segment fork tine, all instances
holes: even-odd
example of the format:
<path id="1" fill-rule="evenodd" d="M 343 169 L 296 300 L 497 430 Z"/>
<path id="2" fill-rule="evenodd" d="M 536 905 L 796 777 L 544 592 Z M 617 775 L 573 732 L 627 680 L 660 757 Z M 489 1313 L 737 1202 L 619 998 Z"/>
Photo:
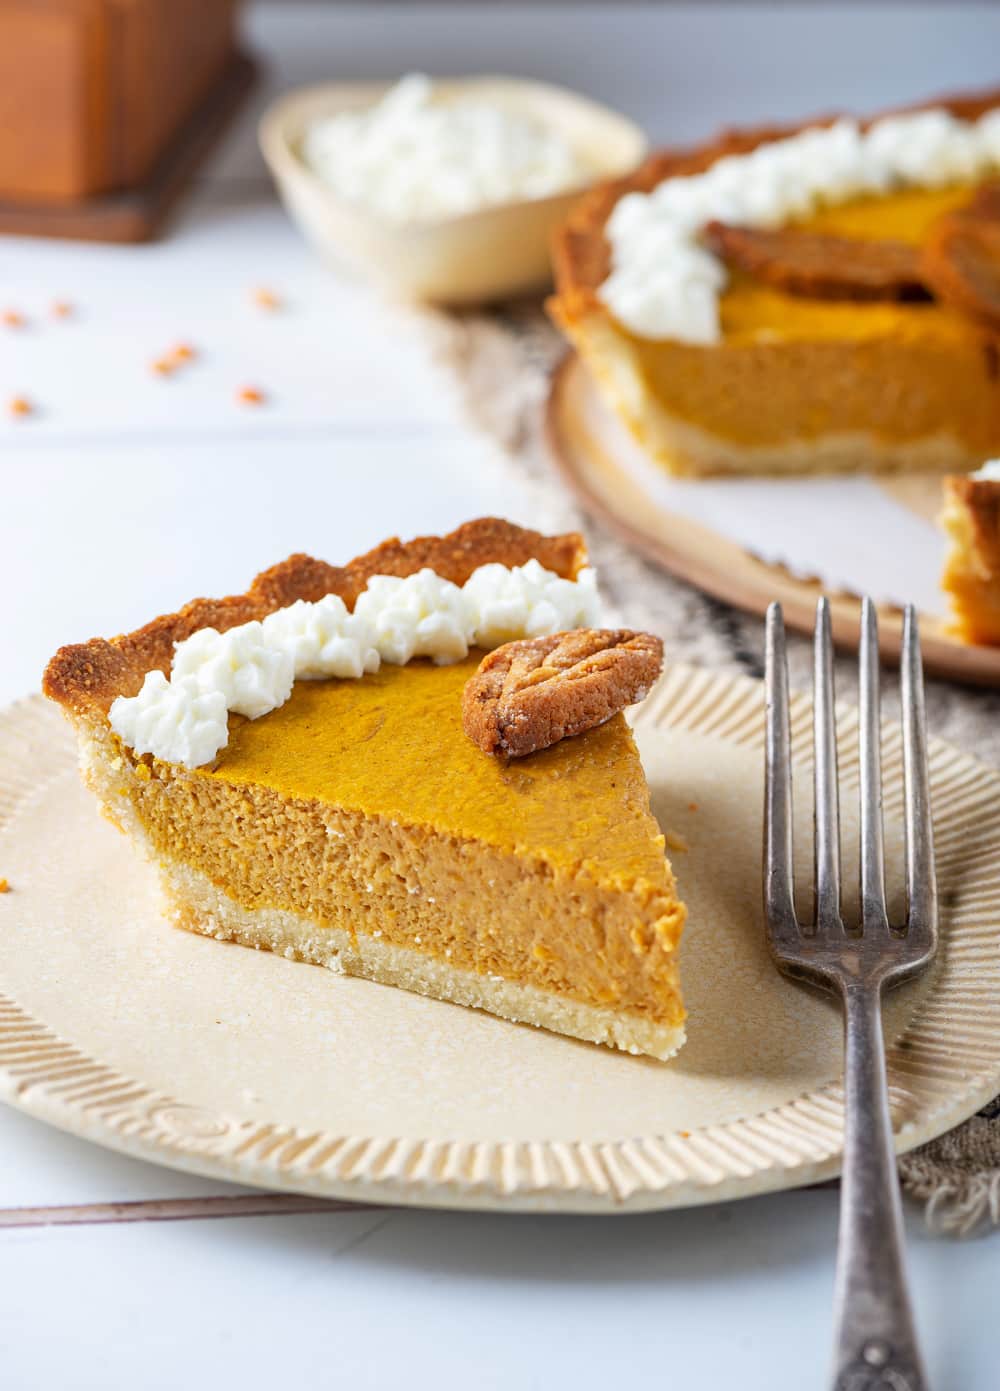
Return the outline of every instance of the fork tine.
<path id="1" fill-rule="evenodd" d="M 814 746 L 816 902 L 817 924 L 837 921 L 840 911 L 840 867 L 839 796 L 834 701 L 833 665 L 829 601 L 825 596 L 818 601 L 814 645 Z"/>
<path id="2" fill-rule="evenodd" d="M 877 611 L 870 598 L 865 598 L 862 605 L 861 638 L 859 653 L 859 735 L 861 888 L 862 924 L 866 927 L 887 926 L 885 894 L 880 728 L 879 659 Z"/>
<path id="3" fill-rule="evenodd" d="M 793 878 L 791 750 L 786 644 L 781 604 L 771 603 L 767 611 L 765 651 L 766 727 L 765 788 L 765 906 L 767 922 L 770 932 L 795 929 Z"/>
<path id="4" fill-rule="evenodd" d="M 937 897 L 926 738 L 926 722 L 922 663 L 917 618 L 914 606 L 909 604 L 905 610 L 901 659 L 901 687 L 905 791 L 907 926 L 935 934 L 937 919 Z"/>

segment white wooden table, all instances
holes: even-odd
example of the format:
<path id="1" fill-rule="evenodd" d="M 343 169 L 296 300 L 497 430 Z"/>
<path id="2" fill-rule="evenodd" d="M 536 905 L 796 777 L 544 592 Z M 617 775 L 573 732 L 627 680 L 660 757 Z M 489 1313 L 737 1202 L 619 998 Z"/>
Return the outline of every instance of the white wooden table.
<path id="1" fill-rule="evenodd" d="M 530 506 L 510 491 L 496 456 L 463 419 L 409 320 L 318 267 L 272 200 L 245 120 L 161 245 L 129 249 L 0 242 L 0 304 L 28 316 L 24 330 L 0 330 L 0 400 L 22 393 L 39 407 L 32 419 L 0 422 L 0 586 L 5 597 L 0 702 L 35 689 L 45 660 L 62 641 L 130 627 L 189 598 L 191 589 L 223 593 L 294 548 L 342 558 L 394 532 L 413 534 L 493 511 L 530 523 Z M 824 1189 L 675 1214 L 614 1220 L 504 1218 L 378 1210 L 246 1216 L 207 1201 L 238 1190 L 123 1159 L 0 1108 L 0 1379 L 5 1388 L 93 1388 L 308 1384 L 600 1388 L 613 1381 L 786 1391 L 824 1386 L 837 1194 Z M 791 114 L 854 100 L 863 105 L 996 79 L 1000 15 L 972 5 L 772 8 L 691 6 L 321 6 L 278 4 L 252 9 L 249 29 L 272 63 L 267 91 L 324 76 L 389 76 L 416 65 L 435 72 L 492 69 L 555 77 L 625 106 L 658 134 L 695 135 L 722 121 Z M 910 1221 L 916 1294 L 935 1386 L 987 1391 L 997 1385 L 994 1338 L 997 1238 L 955 1244 L 929 1238 L 915 1214 Z M 198 347 L 198 362 L 162 381 L 148 363 L 180 340 Z M 254 307 L 249 292 L 262 283 L 280 292 L 286 307 L 271 316 Z M 241 385 L 262 387 L 268 403 L 254 409 L 233 399 Z M 61 297 L 77 306 L 71 320 L 53 321 L 48 305 Z"/>

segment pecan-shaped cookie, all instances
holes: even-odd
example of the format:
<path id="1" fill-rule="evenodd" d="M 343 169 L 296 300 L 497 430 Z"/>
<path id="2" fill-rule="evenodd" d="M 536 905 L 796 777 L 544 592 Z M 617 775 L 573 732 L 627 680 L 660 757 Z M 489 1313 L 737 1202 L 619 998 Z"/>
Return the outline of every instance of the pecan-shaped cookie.
<path id="1" fill-rule="evenodd" d="M 659 637 L 627 630 L 582 629 L 508 643 L 488 655 L 463 690 L 463 725 L 466 733 L 483 751 L 515 757 L 524 756 L 603 723 L 625 707 L 643 698 L 661 671 L 663 650 Z"/>
<path id="2" fill-rule="evenodd" d="M 746 227 L 712 221 L 704 229 L 705 244 L 730 265 L 742 269 L 755 278 L 790 294 L 825 299 L 863 301 L 929 299 L 923 280 L 918 249 L 899 241 L 873 240 L 807 232 L 795 227 L 772 229 Z"/>

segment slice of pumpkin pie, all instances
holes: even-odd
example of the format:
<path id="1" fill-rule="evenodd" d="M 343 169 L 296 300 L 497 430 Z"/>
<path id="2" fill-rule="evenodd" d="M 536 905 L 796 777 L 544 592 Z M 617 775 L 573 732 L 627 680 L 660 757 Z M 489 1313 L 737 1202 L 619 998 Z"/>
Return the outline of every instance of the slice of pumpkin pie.
<path id="1" fill-rule="evenodd" d="M 444 537 L 388 542 L 341 568 L 299 555 L 258 576 L 244 596 L 196 601 L 128 635 L 62 648 L 46 668 L 44 690 L 63 707 L 78 735 L 83 775 L 109 815 L 157 863 L 171 916 L 182 927 L 638 1053 L 667 1059 L 685 1038 L 675 956 L 684 916 L 635 745 L 621 709 L 642 695 L 660 667 L 659 643 L 645 635 L 596 629 L 596 588 L 579 535 L 548 536 L 484 518 Z"/>

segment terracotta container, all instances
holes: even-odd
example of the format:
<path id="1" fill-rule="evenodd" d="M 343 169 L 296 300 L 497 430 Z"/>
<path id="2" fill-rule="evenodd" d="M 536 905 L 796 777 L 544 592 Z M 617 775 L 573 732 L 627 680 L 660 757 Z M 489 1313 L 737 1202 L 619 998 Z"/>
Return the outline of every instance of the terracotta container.
<path id="1" fill-rule="evenodd" d="M 188 118 L 192 116 L 235 57 L 235 19 L 239 0 L 0 0 L 0 199 L 15 204 L 71 203 L 139 185 L 147 179 Z"/>

